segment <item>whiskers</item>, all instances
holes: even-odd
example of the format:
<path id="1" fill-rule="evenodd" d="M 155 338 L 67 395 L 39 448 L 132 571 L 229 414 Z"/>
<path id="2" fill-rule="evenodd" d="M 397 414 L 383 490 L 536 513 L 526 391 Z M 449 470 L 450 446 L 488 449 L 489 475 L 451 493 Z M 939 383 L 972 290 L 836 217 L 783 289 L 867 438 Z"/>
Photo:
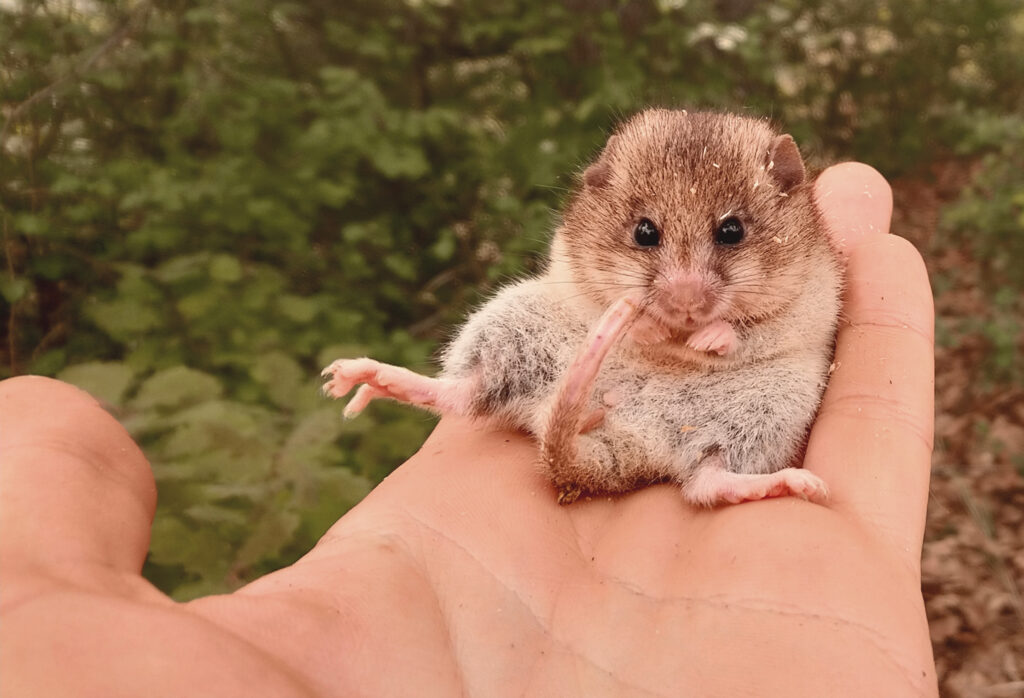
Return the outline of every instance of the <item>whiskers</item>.
<path id="1" fill-rule="evenodd" d="M 730 267 L 728 279 L 723 279 L 722 288 L 723 293 L 746 299 L 746 303 L 756 305 L 760 301 L 767 301 L 773 304 L 783 304 L 794 299 L 794 294 L 786 292 L 786 287 L 792 285 L 789 280 L 772 279 L 765 274 L 763 266 L 755 261 Z"/>
<path id="2" fill-rule="evenodd" d="M 651 279 L 646 275 L 628 270 L 616 270 L 610 278 L 586 279 L 542 279 L 540 283 L 550 286 L 562 285 L 576 288 L 580 292 L 565 296 L 560 299 L 562 303 L 570 302 L 580 298 L 587 298 L 600 305 L 605 305 L 613 299 L 631 292 L 644 291 L 641 302 L 641 306 L 645 303 L 649 303 Z"/>
<path id="3" fill-rule="evenodd" d="M 768 300 L 779 303 L 785 303 L 793 298 L 768 286 L 759 284 L 730 283 L 726 285 L 722 295 L 727 295 L 743 297 L 747 297 L 754 299 Z"/>
<path id="4" fill-rule="evenodd" d="M 562 298 L 563 302 L 574 300 L 583 297 L 589 298 L 600 304 L 606 303 L 609 295 L 616 298 L 631 290 L 646 289 L 646 284 L 614 282 L 595 282 L 585 281 L 575 284 L 581 292 Z M 573 283 L 571 282 L 549 282 L 553 283 Z M 613 293 L 615 291 L 621 291 L 621 293 Z"/>

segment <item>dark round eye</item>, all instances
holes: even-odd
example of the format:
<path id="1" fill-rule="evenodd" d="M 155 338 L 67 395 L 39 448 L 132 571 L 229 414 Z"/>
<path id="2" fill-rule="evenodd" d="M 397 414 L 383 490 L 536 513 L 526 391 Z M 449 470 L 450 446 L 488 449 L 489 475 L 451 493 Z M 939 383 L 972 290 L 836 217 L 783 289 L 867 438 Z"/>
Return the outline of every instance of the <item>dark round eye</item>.
<path id="1" fill-rule="evenodd" d="M 634 230 L 633 236 L 636 243 L 642 247 L 658 246 L 660 242 L 660 231 L 649 219 L 643 218 L 637 225 Z"/>
<path id="2" fill-rule="evenodd" d="M 735 217 L 729 217 L 720 223 L 714 234 L 714 243 L 720 245 L 735 245 L 742 241 L 745 235 L 744 227 L 741 221 Z"/>

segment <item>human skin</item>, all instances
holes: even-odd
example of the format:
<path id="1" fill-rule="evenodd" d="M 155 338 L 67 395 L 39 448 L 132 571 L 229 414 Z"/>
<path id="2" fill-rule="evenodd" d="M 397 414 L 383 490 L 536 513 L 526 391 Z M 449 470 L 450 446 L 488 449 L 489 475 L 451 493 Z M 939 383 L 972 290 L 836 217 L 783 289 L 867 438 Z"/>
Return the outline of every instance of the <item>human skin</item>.
<path id="1" fill-rule="evenodd" d="M 887 234 L 892 194 L 880 175 L 864 165 L 846 164 L 828 169 L 815 184 L 819 203 L 848 261 L 848 282 L 833 374 L 807 448 L 805 466 L 828 482 L 832 496 L 826 507 L 790 497 L 703 510 L 693 509 L 669 484 L 559 507 L 530 438 L 458 419 L 444 419 L 420 451 L 332 527 L 316 547 L 296 563 L 229 594 L 175 604 L 140 576 L 157 495 L 149 465 L 122 427 L 85 393 L 50 379 L 26 377 L 0 382 L 0 694 L 7 696 L 452 696 L 669 696 L 916 696 L 938 694 L 919 573 L 933 429 L 933 307 L 925 266 L 910 243 Z"/>

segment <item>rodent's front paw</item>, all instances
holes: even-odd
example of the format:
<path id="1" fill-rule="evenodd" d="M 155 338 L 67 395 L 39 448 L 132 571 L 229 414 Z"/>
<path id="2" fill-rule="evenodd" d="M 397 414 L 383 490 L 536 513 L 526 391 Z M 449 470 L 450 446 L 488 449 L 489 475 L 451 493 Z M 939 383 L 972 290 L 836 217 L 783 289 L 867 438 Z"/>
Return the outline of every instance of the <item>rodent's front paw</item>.
<path id="1" fill-rule="evenodd" d="M 735 348 L 737 341 L 737 336 L 732 326 L 723 320 L 716 320 L 695 331 L 687 340 L 687 346 L 696 351 L 712 353 L 722 356 L 731 353 Z"/>
<path id="2" fill-rule="evenodd" d="M 670 332 L 667 328 L 648 316 L 639 316 L 629 330 L 629 335 L 631 340 L 636 343 L 643 346 L 647 346 L 659 343 L 667 340 L 670 336 Z"/>

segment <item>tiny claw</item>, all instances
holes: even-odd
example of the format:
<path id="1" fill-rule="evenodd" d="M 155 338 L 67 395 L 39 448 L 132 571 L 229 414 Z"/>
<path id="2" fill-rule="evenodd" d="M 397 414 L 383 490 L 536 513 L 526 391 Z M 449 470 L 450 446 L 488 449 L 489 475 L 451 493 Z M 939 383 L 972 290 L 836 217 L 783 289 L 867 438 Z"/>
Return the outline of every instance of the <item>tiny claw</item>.
<path id="1" fill-rule="evenodd" d="M 564 506 L 571 504 L 577 500 L 582 495 L 582 490 L 577 484 L 563 485 L 559 490 L 557 501 L 558 504 Z"/>
<path id="2" fill-rule="evenodd" d="M 321 391 L 325 396 L 337 399 L 342 397 L 350 391 L 353 386 L 351 382 L 345 380 L 340 374 L 344 360 L 340 359 L 333 362 L 322 370 L 320 375 L 324 378 L 330 378 L 321 387 Z"/>

